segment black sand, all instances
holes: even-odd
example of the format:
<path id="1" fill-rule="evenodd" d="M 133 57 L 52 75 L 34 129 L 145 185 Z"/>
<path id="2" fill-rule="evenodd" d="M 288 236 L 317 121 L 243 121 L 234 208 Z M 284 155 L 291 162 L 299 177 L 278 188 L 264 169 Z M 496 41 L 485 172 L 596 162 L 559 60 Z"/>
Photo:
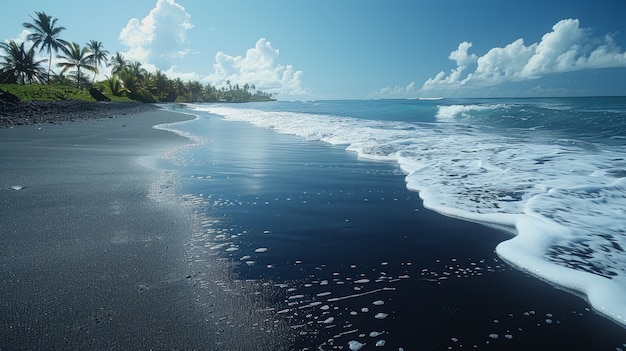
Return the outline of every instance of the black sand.
<path id="1" fill-rule="evenodd" d="M 557 349 L 614 350 L 626 342 L 623 329 L 591 311 L 585 301 L 515 270 L 497 258 L 493 248 L 507 234 L 444 217 L 422 208 L 416 194 L 405 190 L 402 177 L 392 165 L 362 162 L 340 149 L 283 137 L 257 128 L 213 123 L 211 141 L 201 153 L 212 168 L 197 167 L 203 178 L 184 185 L 174 172 L 149 166 L 159 163 L 153 156 L 190 142 L 172 133 L 151 129 L 151 125 L 189 118 L 160 110 L 141 114 L 55 125 L 47 124 L 0 129 L 0 349 L 163 349 L 274 350 L 315 348 L 347 350 L 350 339 L 367 343 L 363 350 L 383 349 L 396 350 L 552 350 Z M 202 196 L 188 197 L 186 205 L 175 202 L 173 187 L 188 186 L 192 191 L 198 180 Z M 394 289 L 358 298 L 329 300 L 355 293 L 358 283 L 367 291 L 387 286 Z M 234 252 L 210 247 L 226 240 L 240 249 Z M 284 334 L 284 323 L 293 326 L 313 320 L 311 324 Z M 328 308 L 298 308 L 307 302 L 323 302 Z M 302 304 L 289 306 L 296 294 L 302 294 Z M 390 314 L 383 320 L 371 318 L 377 311 Z M 239 259 L 248 254 L 255 263 L 248 266 Z M 375 339 L 366 334 L 375 330 L 386 333 Z M 322 321 L 333 315 L 335 328 Z M 385 347 L 373 346 L 378 339 L 386 339 Z M 194 215 L 189 205 L 206 211 Z M 268 307 L 267 313 L 257 313 L 259 307 Z M 359 332 L 335 337 L 356 328 Z M 264 246 L 268 252 L 254 252 Z M 245 139 L 245 148 L 236 148 Z M 294 346 L 283 346 L 295 339 Z"/>
<path id="2" fill-rule="evenodd" d="M 197 315 L 188 281 L 188 268 L 184 261 L 184 245 L 192 229 L 182 211 L 165 201 L 154 201 L 166 187 L 168 174 L 140 165 L 137 157 L 163 153 L 167 148 L 189 142 L 185 139 L 169 132 L 151 129 L 151 125 L 190 118 L 186 116 L 155 110 L 144 114 L 55 125 L 32 125 L 0 130 L 0 329 L 0 350 L 31 349 L 210 349 L 215 341 L 203 318 Z M 152 185 L 161 177 L 161 190 Z"/>
<path id="3" fill-rule="evenodd" d="M 129 115 L 157 109 L 154 105 L 141 103 L 129 102 L 97 102 L 75 101 L 20 101 L 16 102 L 0 100 L 0 128 L 22 125 L 41 124 L 58 124 L 89 119 L 102 118 Z"/>

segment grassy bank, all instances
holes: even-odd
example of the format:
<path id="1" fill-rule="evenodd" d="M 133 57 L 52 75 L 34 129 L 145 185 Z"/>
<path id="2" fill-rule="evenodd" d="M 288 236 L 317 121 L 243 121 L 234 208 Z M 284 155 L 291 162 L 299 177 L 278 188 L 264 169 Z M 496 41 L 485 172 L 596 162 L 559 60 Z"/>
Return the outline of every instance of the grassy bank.
<path id="1" fill-rule="evenodd" d="M 74 101 L 97 101 L 90 95 L 88 90 L 65 86 L 30 84 L 25 85 L 9 84 L 0 84 L 0 90 L 16 96 L 22 101 L 61 101 L 65 100 Z M 133 101 L 126 97 L 119 97 L 108 94 L 105 90 L 104 94 L 113 101 L 122 102 L 128 102 Z"/>

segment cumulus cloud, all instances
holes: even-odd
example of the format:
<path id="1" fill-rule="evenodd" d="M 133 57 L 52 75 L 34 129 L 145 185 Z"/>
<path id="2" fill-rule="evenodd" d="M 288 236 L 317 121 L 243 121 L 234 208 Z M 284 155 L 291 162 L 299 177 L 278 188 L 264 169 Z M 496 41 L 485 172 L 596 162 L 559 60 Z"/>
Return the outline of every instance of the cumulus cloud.
<path id="1" fill-rule="evenodd" d="M 402 86 L 398 85 L 394 87 L 386 87 L 376 91 L 370 93 L 370 98 L 378 99 L 399 98 L 409 97 L 414 95 L 419 90 L 415 82 L 413 81 L 406 86 Z"/>
<path id="2" fill-rule="evenodd" d="M 198 72 L 181 72 L 175 63 L 189 53 L 187 38 L 187 31 L 193 27 L 190 20 L 191 16 L 187 13 L 185 9 L 174 0 L 158 0 L 154 8 L 142 19 L 132 18 L 120 32 L 119 38 L 122 43 L 128 46 L 129 50 L 123 53 L 126 59 L 141 62 L 143 67 L 150 71 L 160 70 L 165 73 L 168 77 L 186 80 L 196 80 L 220 87 L 225 86 L 227 81 L 233 85 L 237 84 L 241 85 L 248 84 L 267 92 L 293 96 L 309 94 L 301 87 L 302 71 L 296 69 L 291 65 L 278 64 L 279 50 L 272 47 L 271 43 L 264 38 L 259 39 L 253 48 L 248 49 L 245 56 L 232 56 L 220 51 L 216 54 L 212 73 L 203 76 Z"/>
<path id="3" fill-rule="evenodd" d="M 30 49 L 31 45 L 32 47 L 32 42 L 28 40 L 27 39 L 28 35 L 32 34 L 32 32 L 31 31 L 27 29 L 23 29 L 17 37 L 4 40 L 5 44 L 12 40 L 16 42 L 17 43 L 25 43 L 25 48 Z"/>
<path id="4" fill-rule="evenodd" d="M 519 39 L 503 47 L 496 47 L 489 50 L 485 55 L 478 57 L 474 54 L 468 54 L 472 44 L 468 42 L 461 43 L 457 49 L 450 54 L 449 59 L 456 62 L 457 67 L 448 74 L 442 71 L 425 82 L 422 89 L 427 90 L 442 88 L 458 88 L 464 86 L 492 86 L 507 82 L 515 82 L 540 78 L 549 74 L 599 68 L 626 67 L 626 52 L 616 45 L 612 35 L 608 34 L 601 38 L 593 37 L 589 29 L 581 28 L 578 19 L 566 19 L 560 21 L 553 26 L 551 32 L 545 34 L 540 42 L 526 45 L 523 39 Z"/>
<path id="5" fill-rule="evenodd" d="M 301 85 L 301 80 L 303 72 L 295 69 L 292 65 L 283 65 L 276 62 L 279 56 L 279 50 L 272 47 L 270 42 L 266 38 L 261 38 L 256 43 L 254 47 L 247 50 L 245 56 L 232 56 L 219 51 L 215 57 L 214 72 L 206 79 L 211 83 L 218 86 L 223 86 L 227 81 L 233 84 L 254 84 L 257 88 L 265 91 L 274 92 L 281 95 L 302 95 L 306 94 Z"/>
<path id="6" fill-rule="evenodd" d="M 193 27 L 190 21 L 190 16 L 183 7 L 173 0 L 158 0 L 155 7 L 142 19 L 132 18 L 120 32 L 119 38 L 122 43 L 130 47 L 125 53 L 126 59 L 140 61 L 147 67 L 153 66 L 158 69 L 167 70 L 172 66 L 172 60 L 184 57 L 189 51 L 186 46 L 187 42 L 186 35 L 187 31 Z"/>

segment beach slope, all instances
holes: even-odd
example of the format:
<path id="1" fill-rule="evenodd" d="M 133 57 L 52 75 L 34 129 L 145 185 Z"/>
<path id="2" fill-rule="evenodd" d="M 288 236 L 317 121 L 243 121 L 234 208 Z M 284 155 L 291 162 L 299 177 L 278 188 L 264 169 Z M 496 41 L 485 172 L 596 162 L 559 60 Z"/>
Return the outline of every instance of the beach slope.
<path id="1" fill-rule="evenodd" d="M 167 201 L 154 201 L 175 178 L 167 171 L 148 167 L 149 160 L 175 146 L 186 144 L 189 140 L 169 132 L 150 128 L 155 124 L 185 120 L 191 117 L 160 110 L 71 123 L 31 125 L 0 129 L 0 291 L 1 301 L 0 324 L 0 349 L 169 349 L 212 348 L 211 333 L 194 308 L 188 269 L 184 261 L 184 245 L 191 230 L 182 210 Z"/>

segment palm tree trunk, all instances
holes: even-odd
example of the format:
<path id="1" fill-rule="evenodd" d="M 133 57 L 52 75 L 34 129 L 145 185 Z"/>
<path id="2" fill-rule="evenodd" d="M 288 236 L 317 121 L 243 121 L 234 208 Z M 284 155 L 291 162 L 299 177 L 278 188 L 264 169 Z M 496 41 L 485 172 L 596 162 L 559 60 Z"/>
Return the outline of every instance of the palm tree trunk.
<path id="1" fill-rule="evenodd" d="M 49 66 L 47 76 L 47 83 L 49 86 L 50 82 L 50 78 L 51 64 L 52 54 L 52 50 L 50 50 L 49 59 Z"/>

